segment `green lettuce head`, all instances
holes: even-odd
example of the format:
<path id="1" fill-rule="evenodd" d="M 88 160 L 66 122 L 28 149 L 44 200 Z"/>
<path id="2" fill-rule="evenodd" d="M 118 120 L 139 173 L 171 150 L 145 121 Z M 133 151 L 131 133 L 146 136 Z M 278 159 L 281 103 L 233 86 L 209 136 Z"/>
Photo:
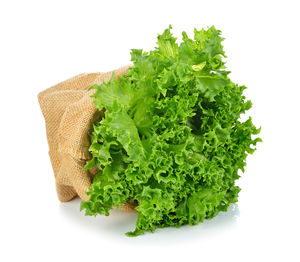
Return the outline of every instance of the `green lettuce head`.
<path id="1" fill-rule="evenodd" d="M 136 209 L 138 213 L 135 231 L 126 234 L 130 236 L 137 236 L 146 231 L 153 231 L 160 227 L 174 226 L 178 227 L 185 224 L 195 225 L 204 220 L 215 216 L 221 211 L 226 211 L 231 203 L 236 203 L 240 189 L 234 182 L 239 178 L 238 171 L 244 169 L 247 155 L 254 152 L 254 147 L 260 138 L 251 138 L 260 132 L 253 124 L 251 118 L 243 122 L 239 120 L 241 115 L 251 108 L 251 101 L 246 101 L 243 91 L 246 87 L 237 85 L 230 80 L 223 59 L 225 55 L 223 50 L 221 32 L 212 27 L 206 30 L 194 30 L 194 39 L 190 39 L 184 31 L 182 41 L 179 45 L 171 34 L 171 26 L 158 36 L 157 47 L 148 53 L 138 49 L 131 50 L 131 59 L 134 65 L 128 71 L 127 75 L 120 76 L 118 81 L 113 77 L 106 83 L 95 85 L 94 103 L 99 110 L 105 109 L 105 117 L 94 124 L 91 139 L 90 151 L 93 157 L 86 165 L 86 170 L 96 165 L 100 170 L 94 177 L 92 185 L 88 192 L 90 199 L 81 203 L 81 209 L 85 209 L 87 215 L 108 214 L 113 207 L 119 207 L 127 202 L 137 203 Z"/>

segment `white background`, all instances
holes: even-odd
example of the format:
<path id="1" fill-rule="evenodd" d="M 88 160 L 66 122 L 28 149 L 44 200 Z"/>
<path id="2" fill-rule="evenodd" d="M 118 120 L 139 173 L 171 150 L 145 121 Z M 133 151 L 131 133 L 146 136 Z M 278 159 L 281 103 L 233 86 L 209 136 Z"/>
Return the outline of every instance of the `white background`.
<path id="1" fill-rule="evenodd" d="M 300 232 L 299 228 L 300 144 L 299 105 L 300 23 L 298 1 L 170 1 L 53 1 L 0 1 L 0 56 L 1 120 L 0 136 L 1 172 L 0 261 L 190 261 L 299 261 Z M 223 32 L 227 63 L 233 81 L 249 86 L 245 96 L 253 101 L 254 105 L 250 112 L 257 126 L 262 126 L 261 136 L 264 141 L 253 155 L 248 158 L 246 170 L 238 184 L 242 187 L 238 204 L 211 220 L 194 227 L 186 226 L 179 229 L 167 228 L 135 238 L 127 238 L 124 233 L 134 228 L 136 214 L 113 211 L 111 216 L 85 217 L 79 210 L 79 199 L 63 204 L 57 200 L 52 169 L 49 158 L 44 121 L 37 100 L 37 93 L 57 83 L 80 73 L 111 70 L 130 63 L 130 48 L 142 48 L 148 50 L 154 47 L 157 33 L 161 33 L 170 23 L 173 27 L 175 35 L 180 38 L 182 30 L 192 33 L 194 27 L 200 28 L 214 25 Z"/>

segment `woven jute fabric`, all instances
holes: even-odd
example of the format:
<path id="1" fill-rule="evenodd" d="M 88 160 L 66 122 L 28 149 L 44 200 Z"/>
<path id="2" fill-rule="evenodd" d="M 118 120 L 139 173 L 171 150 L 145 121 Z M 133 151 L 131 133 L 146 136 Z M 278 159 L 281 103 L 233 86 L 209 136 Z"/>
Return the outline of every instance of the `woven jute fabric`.
<path id="1" fill-rule="evenodd" d="M 89 196 L 86 193 L 91 185 L 91 181 L 92 175 L 98 170 L 94 168 L 89 172 L 83 169 L 86 162 L 92 158 L 88 150 L 90 145 L 89 132 L 93 124 L 96 120 L 100 120 L 104 113 L 98 110 L 95 106 L 91 97 L 95 90 L 87 91 L 93 84 L 100 84 L 104 81 L 107 82 L 111 77 L 113 72 L 116 79 L 121 75 L 126 74 L 128 66 L 106 73 L 93 73 L 81 74 L 58 84 L 45 90 L 38 94 L 38 98 L 42 113 L 45 119 L 46 127 L 46 131 L 49 148 L 49 154 L 55 178 L 57 195 L 60 201 L 65 202 L 70 200 L 77 196 L 84 200 L 88 200 Z M 129 204 L 125 204 L 122 208 L 124 210 L 132 211 L 134 207 Z"/>

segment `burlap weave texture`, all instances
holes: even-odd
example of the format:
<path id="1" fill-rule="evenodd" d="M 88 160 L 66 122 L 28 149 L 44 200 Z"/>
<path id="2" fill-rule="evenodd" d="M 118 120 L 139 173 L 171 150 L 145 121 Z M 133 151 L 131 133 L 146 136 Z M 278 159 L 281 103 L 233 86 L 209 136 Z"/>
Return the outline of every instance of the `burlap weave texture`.
<path id="1" fill-rule="evenodd" d="M 59 200 L 63 202 L 71 200 L 78 195 L 81 199 L 86 200 L 89 198 L 86 192 L 91 185 L 91 177 L 93 170 L 90 172 L 83 170 L 83 166 L 91 157 L 88 149 L 90 145 L 89 135 L 88 134 L 92 124 L 103 116 L 103 112 L 97 110 L 91 97 L 95 90 L 87 91 L 92 85 L 107 81 L 111 78 L 113 71 L 116 78 L 121 75 L 127 72 L 128 66 L 106 73 L 95 73 L 81 74 L 58 84 L 45 90 L 38 94 L 38 99 L 46 124 L 46 131 L 49 148 L 49 154 L 54 173 L 56 185 L 56 189 Z M 123 209 L 131 209 L 130 205 L 125 205 Z"/>

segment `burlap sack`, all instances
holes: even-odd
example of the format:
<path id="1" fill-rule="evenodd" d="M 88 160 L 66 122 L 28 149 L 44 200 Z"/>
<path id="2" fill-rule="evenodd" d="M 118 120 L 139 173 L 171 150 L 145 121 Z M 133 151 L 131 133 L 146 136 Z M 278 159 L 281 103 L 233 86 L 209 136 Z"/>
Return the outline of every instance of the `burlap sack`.
<path id="1" fill-rule="evenodd" d="M 97 73 L 81 74 L 56 85 L 45 90 L 38 94 L 38 98 L 40 105 L 46 124 L 46 130 L 49 147 L 49 154 L 55 177 L 57 194 L 60 201 L 65 202 L 70 200 L 77 196 L 84 200 L 89 198 L 86 192 L 91 185 L 91 176 L 97 171 L 95 168 L 89 172 L 82 169 L 87 161 L 92 158 L 88 150 L 90 142 L 88 133 L 94 121 L 98 120 L 103 116 L 103 112 L 97 110 L 91 97 L 95 90 L 87 90 L 94 84 L 99 84 L 104 81 L 108 81 L 114 71 L 116 80 L 119 75 L 127 73 L 128 65 L 113 71 L 105 73 Z M 121 209 L 131 211 L 135 208 L 131 204 L 126 204 Z"/>

